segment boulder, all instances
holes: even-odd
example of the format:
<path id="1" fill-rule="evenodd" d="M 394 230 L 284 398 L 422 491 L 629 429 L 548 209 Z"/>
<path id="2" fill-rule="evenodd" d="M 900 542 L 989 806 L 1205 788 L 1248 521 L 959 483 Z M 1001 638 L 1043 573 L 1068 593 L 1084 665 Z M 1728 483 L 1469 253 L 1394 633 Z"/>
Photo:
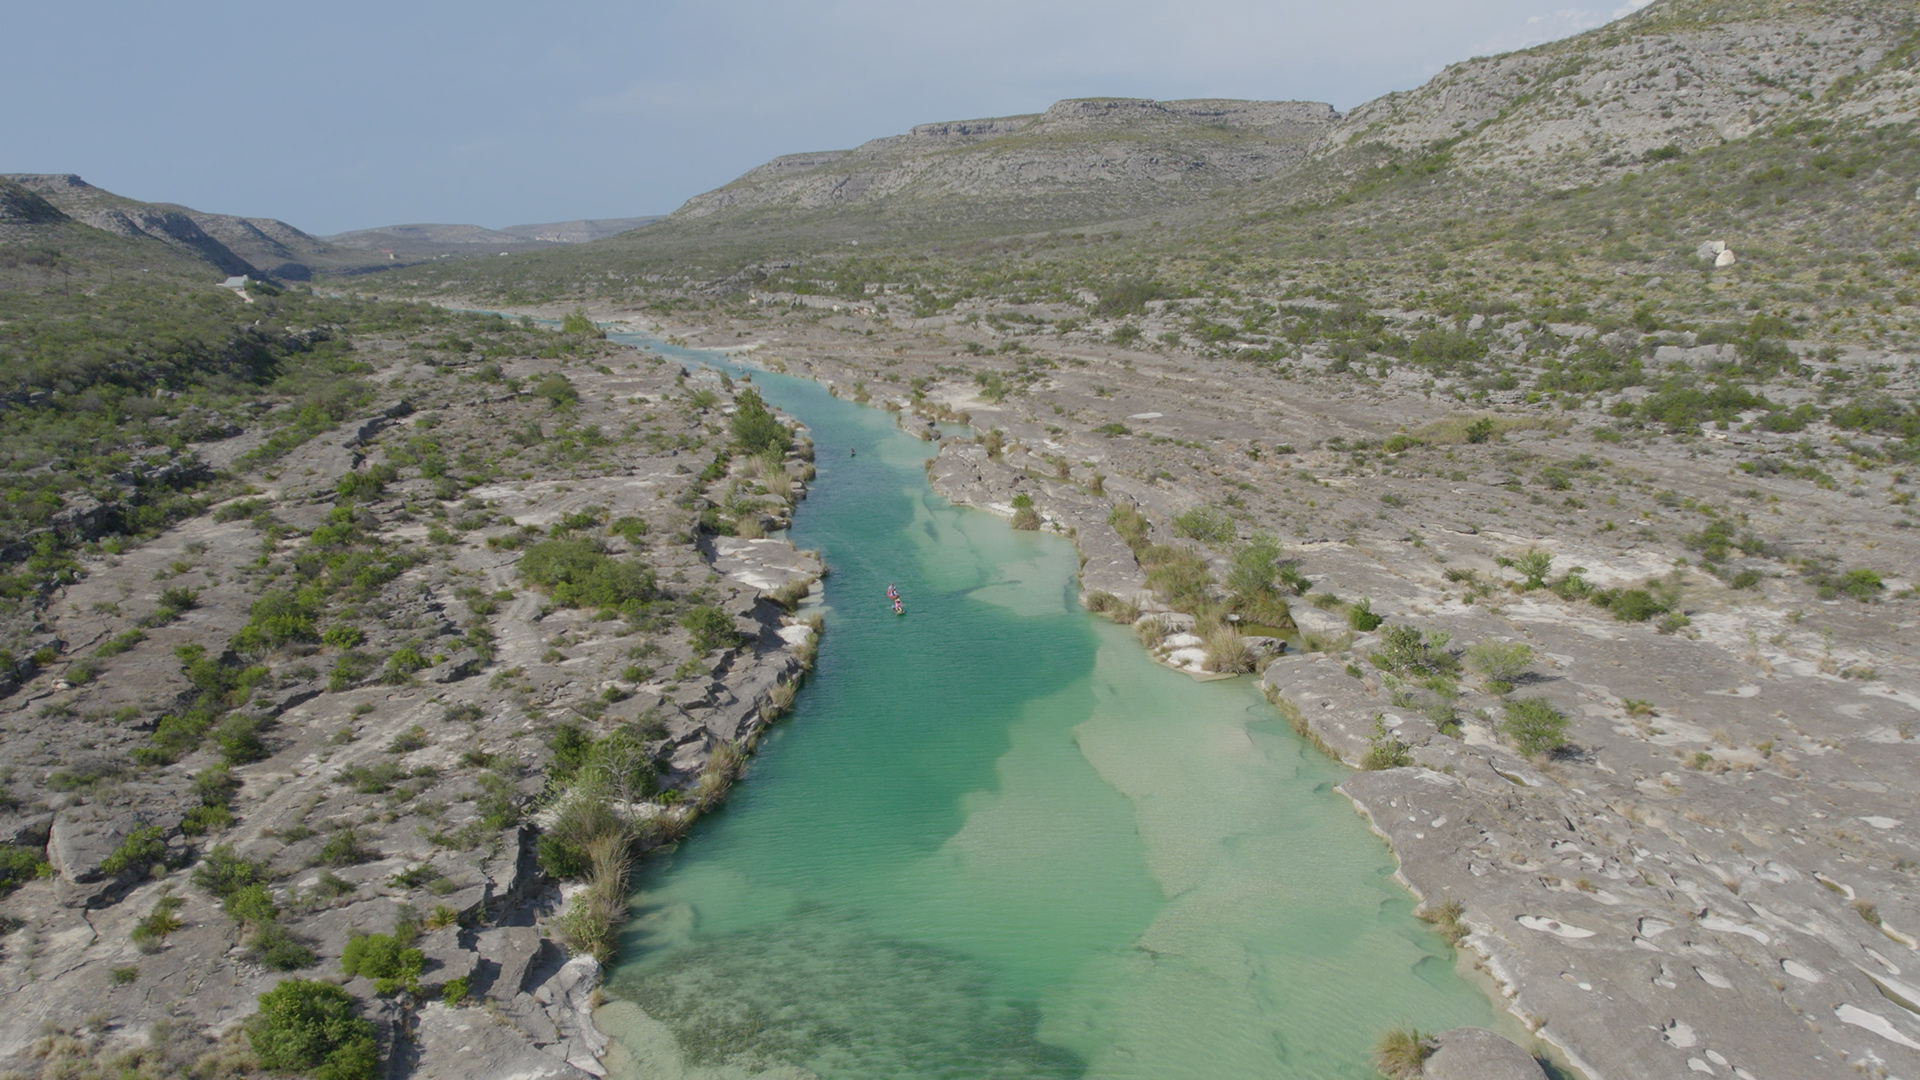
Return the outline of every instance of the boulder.
<path id="1" fill-rule="evenodd" d="M 1432 1038 L 1436 1048 L 1423 1064 L 1422 1074 L 1425 1080 L 1547 1080 L 1545 1072 L 1529 1053 L 1502 1037 L 1484 1029 L 1463 1027 L 1442 1032 Z"/>
<path id="2" fill-rule="evenodd" d="M 521 991 L 528 971 L 541 951 L 542 939 L 540 933 L 531 926 L 507 926 L 485 931 L 477 935 L 476 948 L 480 958 L 479 975 L 471 991 L 477 995 L 483 993 L 501 1000 L 510 1000 Z"/>
<path id="3" fill-rule="evenodd" d="M 460 927 L 449 926 L 423 936 L 417 944 L 428 962 L 427 973 L 430 982 L 441 985 L 456 978 L 471 980 L 481 959 L 477 952 L 462 947 L 459 941 Z"/>
<path id="4" fill-rule="evenodd" d="M 419 1048 L 419 1064 L 411 1074 L 414 1080 L 587 1080 L 589 1074 L 564 1061 L 529 1045 L 521 1034 L 480 1008 L 453 1008 L 434 1002 L 420 1012 L 415 1033 Z"/>

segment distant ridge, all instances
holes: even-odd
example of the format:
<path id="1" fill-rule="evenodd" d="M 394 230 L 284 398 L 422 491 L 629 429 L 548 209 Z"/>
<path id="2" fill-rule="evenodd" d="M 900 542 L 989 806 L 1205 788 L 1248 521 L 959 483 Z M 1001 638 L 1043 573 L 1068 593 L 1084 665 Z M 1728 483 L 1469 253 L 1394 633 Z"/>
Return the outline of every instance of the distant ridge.
<path id="1" fill-rule="evenodd" d="M 624 233 L 662 219 L 657 216 L 607 219 L 589 219 L 552 223 L 516 225 L 497 230 L 470 224 L 403 224 L 344 232 L 324 238 L 334 245 L 357 250 L 390 251 L 397 257 L 417 258 L 451 254 L 474 254 L 482 250 L 523 251 L 569 244 L 585 243 Z"/>

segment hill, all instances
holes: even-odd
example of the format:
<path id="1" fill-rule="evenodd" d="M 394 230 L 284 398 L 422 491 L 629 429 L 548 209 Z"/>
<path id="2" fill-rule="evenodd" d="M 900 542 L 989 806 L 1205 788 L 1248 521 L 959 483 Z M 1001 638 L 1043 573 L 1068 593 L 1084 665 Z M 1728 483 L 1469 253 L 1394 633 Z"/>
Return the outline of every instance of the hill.
<path id="1" fill-rule="evenodd" d="M 907 227 L 959 223 L 1028 227 L 1132 216 L 1205 198 L 1212 192 L 1283 171 L 1304 157 L 1308 148 L 1338 118 L 1330 106 L 1316 103 L 1202 100 L 1167 102 L 1116 98 L 1060 101 L 1041 114 L 919 125 L 906 134 L 872 140 L 856 149 L 784 156 L 759 167 L 720 189 L 695 197 L 671 216 L 672 223 L 704 222 L 712 226 L 743 222 L 808 221 L 862 232 L 860 225 Z"/>
<path id="2" fill-rule="evenodd" d="M 0 178 L 29 191 L 72 221 L 122 237 L 145 237 L 193 255 L 224 275 L 246 274 L 296 281 L 309 280 L 316 271 L 348 273 L 382 265 L 364 253 L 336 246 L 279 220 L 203 212 L 174 204 L 140 202 L 97 187 L 72 174 L 10 174 Z"/>

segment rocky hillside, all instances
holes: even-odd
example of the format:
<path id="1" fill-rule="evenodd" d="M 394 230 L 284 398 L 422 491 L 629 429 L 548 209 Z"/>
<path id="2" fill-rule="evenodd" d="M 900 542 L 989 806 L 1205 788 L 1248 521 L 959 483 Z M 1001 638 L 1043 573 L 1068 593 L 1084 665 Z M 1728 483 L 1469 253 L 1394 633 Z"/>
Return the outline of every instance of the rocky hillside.
<path id="1" fill-rule="evenodd" d="M 1597 30 L 1535 48 L 1457 63 L 1417 90 L 1386 95 L 1352 111 L 1331 135 L 1324 149 L 1380 143 L 1401 151 L 1448 147 L 1457 163 L 1474 168 L 1515 169 L 1578 183 L 1672 155 L 1747 137 L 1783 118 L 1849 97 L 1852 111 L 1896 119 L 1912 117 L 1911 37 L 1920 18 L 1909 4 L 1811 4 L 1668 0 Z M 1863 78 L 1884 73 L 1887 77 L 1862 86 Z"/>
<path id="2" fill-rule="evenodd" d="M 5 586 L 0 615 L 31 627 L 0 673 L 0 986 L 14 1007 L 0 1017 L 0 1069 L 46 1076 L 377 1075 L 425 1077 L 585 1077 L 605 1044 L 588 1019 L 594 986 L 624 912 L 626 864 L 596 847 L 611 822 L 634 851 L 671 841 L 724 794 L 753 738 L 790 700 L 813 647 L 814 628 L 788 614 L 823 567 L 782 542 L 741 540 L 785 522 L 811 475 L 810 448 L 764 411 L 749 449 L 726 412 L 752 412 L 746 390 L 599 339 L 486 317 L 387 308 L 374 321 L 346 305 L 300 313 L 344 320 L 332 370 L 293 356 L 277 364 L 303 386 L 305 407 L 274 407 L 275 388 L 255 387 L 238 423 L 171 425 L 176 444 L 129 447 L 127 472 L 190 465 L 177 514 L 127 517 L 96 544 L 54 530 Z M 352 1013 L 333 1036 L 275 1057 L 276 1018 L 247 1021 L 265 992 L 331 996 Z M 91 402 L 125 401 L 107 381 L 78 396 L 38 391 L 1 413 L 8 447 L 22 447 Z M 342 406 L 343 425 L 314 410 L 327 399 Z M 271 296 L 247 309 L 272 320 Z"/>
<path id="3" fill-rule="evenodd" d="M 710 219 L 714 222 L 848 212 L 901 222 L 992 222 L 1018 226 L 1129 216 L 1202 198 L 1212 191 L 1285 170 L 1338 118 L 1330 106 L 1316 103 L 1207 100 L 1160 102 L 1138 99 L 1106 98 L 1061 101 L 1042 114 L 919 125 L 906 134 L 876 139 L 854 149 L 794 155 L 775 159 L 717 190 L 693 198 L 671 217 L 676 221 Z"/>
<path id="4" fill-rule="evenodd" d="M 139 202 L 96 187 L 74 174 L 12 174 L 0 178 L 35 195 L 71 219 L 117 236 L 151 238 L 200 259 L 224 275 L 244 274 L 298 281 L 310 279 L 316 271 L 347 272 L 373 264 L 364 253 L 342 249 L 279 220 L 208 213 L 177 205 Z"/>

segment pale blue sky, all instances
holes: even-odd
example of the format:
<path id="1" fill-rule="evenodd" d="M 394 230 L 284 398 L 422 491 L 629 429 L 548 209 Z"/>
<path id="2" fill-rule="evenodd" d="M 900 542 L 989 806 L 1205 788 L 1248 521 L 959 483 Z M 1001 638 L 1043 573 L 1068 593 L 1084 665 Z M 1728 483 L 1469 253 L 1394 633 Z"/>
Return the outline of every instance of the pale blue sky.
<path id="1" fill-rule="evenodd" d="M 1551 39 L 1601 23 L 1646 0 L 1599 0 L 1592 11 L 1550 0 L 1183 0 L 991 0 L 938 4 L 906 0 L 739 0 L 735 3 L 465 0 L 342 0 L 305 4 L 67 0 L 13 8 L 0 97 L 12 104 L 0 136 L 0 172 L 73 172 L 122 195 L 216 211 L 278 217 L 316 234 L 400 222 L 520 223 L 661 213 L 779 153 L 845 147 L 923 122 L 1038 111 L 1064 96 L 1228 97 L 1325 100 L 1341 109 L 1424 81 L 1448 62 Z"/>

